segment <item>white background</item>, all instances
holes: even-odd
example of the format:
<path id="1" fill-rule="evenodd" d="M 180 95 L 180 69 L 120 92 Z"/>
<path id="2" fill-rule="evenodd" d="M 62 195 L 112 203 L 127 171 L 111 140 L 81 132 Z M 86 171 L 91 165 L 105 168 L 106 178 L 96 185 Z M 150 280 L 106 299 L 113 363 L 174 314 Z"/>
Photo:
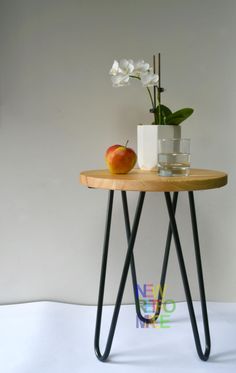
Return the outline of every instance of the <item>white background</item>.
<path id="1" fill-rule="evenodd" d="M 111 373 L 123 371 L 129 373 L 133 373 L 146 371 L 154 373 L 160 370 L 165 373 L 225 373 L 234 372 L 236 364 L 235 341 L 235 318 L 236 304 L 218 303 L 212 302 L 208 303 L 212 344 L 212 348 L 209 361 L 205 362 L 201 361 L 197 355 L 188 314 L 186 302 L 177 303 L 175 311 L 168 316 L 162 311 L 166 321 L 161 328 L 159 320 L 154 327 L 142 328 L 136 321 L 135 307 L 131 305 L 123 305 L 120 311 L 119 318 L 110 356 L 106 363 L 101 363 L 95 356 L 93 347 L 94 327 L 96 312 L 96 306 L 86 306 L 49 302 L 33 302 L 33 303 L 4 306 L 0 307 L 0 322 L 1 368 L 4 373 L 62 373 L 69 372 L 73 373 L 82 372 L 89 373 L 94 372 Z M 100 342 L 101 350 L 103 353 L 114 306 L 106 306 L 103 310 L 103 321 Z M 195 303 L 197 323 L 201 324 L 200 301 Z"/>
<path id="2" fill-rule="evenodd" d="M 125 143 L 128 138 L 132 147 L 136 150 L 136 124 L 152 122 L 149 112 L 150 104 L 145 91 L 138 83 L 122 89 L 113 89 L 108 74 L 114 58 L 142 58 L 151 62 L 153 53 L 162 52 L 162 84 L 166 89 L 162 101 L 174 110 L 187 106 L 195 108 L 195 114 L 182 125 L 183 136 L 192 138 L 192 166 L 223 170 L 229 172 L 229 185 L 223 189 L 195 193 L 207 295 L 209 300 L 236 301 L 235 244 L 236 216 L 236 168 L 235 164 L 236 152 L 235 140 L 236 64 L 235 38 L 236 32 L 236 1 L 207 0 L 203 1 L 185 0 L 117 0 L 0 0 L 0 199 L 0 304 L 46 299 L 91 304 L 96 304 L 107 198 L 107 192 L 89 190 L 79 185 L 78 176 L 83 169 L 105 168 L 103 155 L 107 147 L 115 143 Z M 149 194 L 146 199 L 136 249 L 138 282 L 158 284 L 168 220 L 163 195 Z M 114 215 L 106 297 L 107 304 L 113 302 L 126 247 L 125 233 L 119 195 L 117 194 Z M 198 298 L 187 197 L 181 194 L 177 216 L 194 297 Z M 170 297 L 176 300 L 185 299 L 174 250 L 172 250 L 167 282 Z M 124 297 L 125 302 L 133 302 L 132 289 L 129 284 Z M 129 193 L 130 207 L 133 213 L 137 197 L 135 193 Z"/>

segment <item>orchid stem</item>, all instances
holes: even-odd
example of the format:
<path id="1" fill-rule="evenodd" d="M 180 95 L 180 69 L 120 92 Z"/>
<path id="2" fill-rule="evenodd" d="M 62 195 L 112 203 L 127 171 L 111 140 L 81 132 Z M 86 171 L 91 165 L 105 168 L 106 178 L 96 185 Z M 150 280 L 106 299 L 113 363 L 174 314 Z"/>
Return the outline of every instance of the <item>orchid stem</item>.
<path id="1" fill-rule="evenodd" d="M 149 87 L 146 87 L 148 91 L 148 93 L 150 97 L 153 109 L 155 110 L 155 106 L 152 96 L 151 92 Z"/>
<path id="2" fill-rule="evenodd" d="M 156 74 L 156 57 L 157 56 L 153 55 L 153 73 Z M 154 84 L 153 88 L 154 106 L 156 109 L 156 87 Z"/>
<path id="3" fill-rule="evenodd" d="M 158 112 L 159 116 L 159 124 L 163 124 L 161 122 L 161 56 L 159 52 L 158 55 L 158 74 L 159 78 L 158 85 L 158 100 L 159 108 Z"/>
<path id="4" fill-rule="evenodd" d="M 153 110 L 155 110 L 155 105 L 151 92 L 149 87 L 146 87 L 150 98 Z M 130 75 L 131 78 L 135 78 L 136 79 L 141 80 L 140 77 L 134 76 L 135 75 Z"/>

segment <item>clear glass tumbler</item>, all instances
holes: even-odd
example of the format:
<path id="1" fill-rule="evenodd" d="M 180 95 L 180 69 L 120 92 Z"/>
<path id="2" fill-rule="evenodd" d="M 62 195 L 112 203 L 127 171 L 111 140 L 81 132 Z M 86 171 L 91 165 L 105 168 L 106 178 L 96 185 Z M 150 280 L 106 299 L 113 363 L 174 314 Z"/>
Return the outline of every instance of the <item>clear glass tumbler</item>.
<path id="1" fill-rule="evenodd" d="M 158 172 L 160 176 L 188 176 L 190 171 L 190 139 L 175 138 L 173 139 L 162 139 L 158 140 Z"/>

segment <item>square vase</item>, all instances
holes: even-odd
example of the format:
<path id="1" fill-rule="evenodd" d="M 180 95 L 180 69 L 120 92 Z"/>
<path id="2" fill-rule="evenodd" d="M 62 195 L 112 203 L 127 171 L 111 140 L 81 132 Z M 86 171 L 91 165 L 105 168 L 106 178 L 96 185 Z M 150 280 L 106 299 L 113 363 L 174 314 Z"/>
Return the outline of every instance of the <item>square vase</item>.
<path id="1" fill-rule="evenodd" d="M 177 125 L 137 125 L 137 158 L 139 168 L 143 170 L 157 170 L 158 143 L 158 139 L 171 138 L 181 138 L 181 127 Z"/>

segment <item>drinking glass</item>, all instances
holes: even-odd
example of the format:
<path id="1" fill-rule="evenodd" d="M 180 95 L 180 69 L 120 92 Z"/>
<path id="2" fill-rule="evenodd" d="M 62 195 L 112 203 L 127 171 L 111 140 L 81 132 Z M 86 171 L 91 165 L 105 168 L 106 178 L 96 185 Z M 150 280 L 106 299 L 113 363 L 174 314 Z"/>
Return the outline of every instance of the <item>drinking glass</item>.
<path id="1" fill-rule="evenodd" d="M 160 176 L 188 176 L 190 171 L 190 139 L 182 138 L 171 138 L 169 139 L 162 139 L 158 140 L 158 171 Z"/>

